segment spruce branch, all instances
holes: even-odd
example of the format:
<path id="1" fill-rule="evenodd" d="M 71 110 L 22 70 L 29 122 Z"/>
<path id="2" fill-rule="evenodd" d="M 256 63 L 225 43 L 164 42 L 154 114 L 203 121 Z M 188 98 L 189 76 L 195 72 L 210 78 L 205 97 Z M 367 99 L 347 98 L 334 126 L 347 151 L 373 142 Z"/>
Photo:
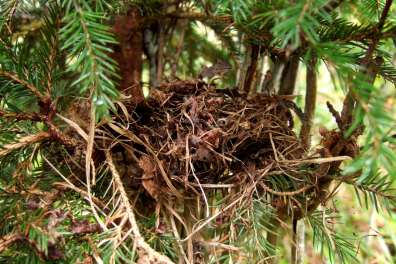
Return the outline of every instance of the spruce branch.
<path id="1" fill-rule="evenodd" d="M 118 96 L 118 92 L 115 86 L 115 81 L 117 78 L 117 69 L 116 62 L 108 56 L 113 52 L 109 45 L 117 43 L 113 35 L 110 30 L 110 27 L 103 23 L 106 18 L 105 13 L 92 10 L 87 2 L 81 0 L 69 0 L 64 3 L 67 12 L 63 18 L 64 24 L 60 32 L 62 45 L 61 49 L 68 53 L 75 60 L 67 66 L 71 72 L 77 72 L 81 75 L 73 82 L 73 85 L 78 85 L 81 93 L 89 91 L 89 98 L 93 101 L 96 118 L 101 117 L 109 112 L 109 108 L 114 107 L 112 100 Z"/>
<path id="2" fill-rule="evenodd" d="M 355 187 L 365 192 L 369 192 L 381 197 L 385 199 L 391 200 L 394 202 L 396 202 L 396 195 L 391 194 L 389 193 L 395 190 L 387 187 L 388 190 L 381 190 L 384 188 L 380 188 L 383 186 L 372 186 L 360 184 L 356 184 Z"/>
<path id="3" fill-rule="evenodd" d="M 373 83 L 381 65 L 384 61 L 373 61 L 372 57 L 376 47 L 378 44 L 380 39 L 379 36 L 380 35 L 391 7 L 393 0 L 387 0 L 378 23 L 376 29 L 377 34 L 375 36 L 372 40 L 361 63 L 362 67 L 361 73 L 362 75 L 369 74 L 367 82 L 369 83 Z M 352 119 L 352 114 L 355 109 L 356 100 L 355 97 L 354 92 L 351 88 L 344 100 L 341 116 L 343 123 L 344 128 L 351 123 Z"/>
<path id="4" fill-rule="evenodd" d="M 330 263 L 336 263 L 336 258 L 337 256 L 340 263 L 349 263 L 357 261 L 356 256 L 356 248 L 352 240 L 344 236 L 337 234 L 330 225 L 335 217 L 325 210 L 323 211 L 316 210 L 309 216 L 307 218 L 308 221 L 313 230 L 313 239 L 314 247 L 318 248 L 323 252 L 327 248 L 330 260 Z"/>
<path id="5" fill-rule="evenodd" d="M 0 152 L 0 157 L 2 157 L 18 149 L 23 148 L 35 143 L 41 142 L 41 141 L 49 139 L 52 136 L 47 132 L 40 132 L 38 133 L 33 135 L 29 135 L 18 139 L 18 141 L 14 143 L 8 144 L 5 145 L 1 147 Z"/>
<path id="6" fill-rule="evenodd" d="M 48 105 L 50 99 L 48 95 L 44 95 L 40 92 L 38 88 L 32 84 L 18 77 L 19 76 L 15 73 L 6 71 L 0 69 L 0 76 L 3 76 L 9 79 L 13 80 L 13 81 L 22 85 L 32 92 L 42 104 L 47 105 Z"/>
<path id="7" fill-rule="evenodd" d="M 13 244 L 21 240 L 22 239 L 22 235 L 20 233 L 16 232 L 11 232 L 13 233 L 10 233 L 1 237 L 0 238 L 0 253 L 7 249 Z"/>
<path id="8" fill-rule="evenodd" d="M 363 60 L 363 64 L 366 65 L 370 62 L 371 59 L 377 45 L 380 39 L 379 36 L 380 35 L 383 28 L 389 12 L 392 4 L 393 2 L 393 0 L 387 0 L 386 2 L 380 18 L 376 28 L 376 33 L 377 33 L 370 44 L 365 57 Z"/>
<path id="9" fill-rule="evenodd" d="M 13 119 L 18 121 L 25 120 L 33 121 L 37 122 L 45 120 L 44 119 L 44 117 L 37 113 L 33 113 L 15 112 L 11 112 L 5 111 L 0 109 L 0 117 L 7 119 Z"/>
<path id="10" fill-rule="evenodd" d="M 12 34 L 12 32 L 10 28 L 9 22 L 16 11 L 18 6 L 20 3 L 20 1 L 18 0 L 13 0 L 9 1 L 2 1 L 0 4 L 0 33 L 2 30 L 4 25 L 6 26 L 9 33 L 10 34 Z"/>

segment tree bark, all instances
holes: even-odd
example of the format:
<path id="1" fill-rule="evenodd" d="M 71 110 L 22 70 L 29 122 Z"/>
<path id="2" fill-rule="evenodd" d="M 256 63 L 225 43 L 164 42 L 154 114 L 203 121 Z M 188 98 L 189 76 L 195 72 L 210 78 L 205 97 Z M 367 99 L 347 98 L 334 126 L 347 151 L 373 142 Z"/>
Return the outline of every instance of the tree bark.
<path id="1" fill-rule="evenodd" d="M 126 15 L 116 16 L 113 27 L 113 31 L 119 43 L 114 49 L 112 56 L 113 59 L 116 60 L 119 66 L 120 79 L 119 86 L 119 90 L 127 96 L 131 96 L 131 102 L 136 105 L 144 100 L 141 84 L 141 80 L 143 60 L 143 32 L 141 23 L 142 19 L 140 12 L 137 8 L 133 8 L 128 11 Z"/>
<path id="2" fill-rule="evenodd" d="M 257 66 L 260 53 L 260 46 L 255 44 L 251 44 L 251 50 L 249 64 L 247 68 L 244 84 L 244 91 L 248 94 L 253 94 L 257 91 L 255 86 L 256 82 L 257 70 Z"/>
<path id="3" fill-rule="evenodd" d="M 294 93 L 295 85 L 296 80 L 299 66 L 299 59 L 298 55 L 294 54 L 292 54 L 289 58 L 284 67 L 282 74 L 280 86 L 278 94 L 281 95 L 290 95 Z"/>

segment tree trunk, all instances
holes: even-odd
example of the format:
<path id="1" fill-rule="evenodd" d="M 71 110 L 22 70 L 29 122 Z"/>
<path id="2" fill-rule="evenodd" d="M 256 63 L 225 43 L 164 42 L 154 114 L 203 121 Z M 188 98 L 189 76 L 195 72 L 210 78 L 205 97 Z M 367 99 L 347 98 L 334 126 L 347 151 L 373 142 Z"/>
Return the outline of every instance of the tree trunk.
<path id="1" fill-rule="evenodd" d="M 142 56 L 143 54 L 143 34 L 141 24 L 142 19 L 140 12 L 137 8 L 133 8 L 128 11 L 126 15 L 118 16 L 115 18 L 115 22 L 113 28 L 114 33 L 119 43 L 114 49 L 112 56 L 113 59 L 116 60 L 119 66 L 120 79 L 119 86 L 119 90 L 127 96 L 131 96 L 131 103 L 135 105 L 138 104 L 144 100 L 142 89 L 140 84 L 141 80 L 143 60 Z"/>
<path id="2" fill-rule="evenodd" d="M 258 45 L 252 44 L 251 46 L 251 50 L 249 64 L 247 68 L 247 70 L 244 85 L 244 89 L 247 94 L 254 94 L 256 91 L 256 86 L 257 66 L 260 53 L 260 46 Z"/>
<path id="3" fill-rule="evenodd" d="M 296 55 L 291 55 L 289 59 L 284 67 L 282 74 L 280 86 L 278 94 L 281 95 L 290 95 L 294 93 L 296 79 L 299 66 L 299 57 Z"/>

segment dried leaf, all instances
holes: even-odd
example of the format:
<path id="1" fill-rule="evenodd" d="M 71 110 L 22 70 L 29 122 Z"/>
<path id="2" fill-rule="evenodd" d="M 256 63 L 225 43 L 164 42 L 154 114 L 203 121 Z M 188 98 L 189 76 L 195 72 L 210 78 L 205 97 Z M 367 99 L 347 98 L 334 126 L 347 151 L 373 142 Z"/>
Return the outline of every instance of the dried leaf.
<path id="1" fill-rule="evenodd" d="M 197 150 L 196 154 L 195 156 L 197 160 L 201 161 L 205 161 L 207 162 L 211 160 L 213 156 L 210 150 L 204 146 L 201 145 Z"/>
<path id="2" fill-rule="evenodd" d="M 146 155 L 141 157 L 139 161 L 139 165 L 143 171 L 142 184 L 146 191 L 155 199 L 157 199 L 159 195 L 160 191 L 160 187 L 156 184 L 155 180 L 156 170 L 156 166 L 154 162 Z"/>

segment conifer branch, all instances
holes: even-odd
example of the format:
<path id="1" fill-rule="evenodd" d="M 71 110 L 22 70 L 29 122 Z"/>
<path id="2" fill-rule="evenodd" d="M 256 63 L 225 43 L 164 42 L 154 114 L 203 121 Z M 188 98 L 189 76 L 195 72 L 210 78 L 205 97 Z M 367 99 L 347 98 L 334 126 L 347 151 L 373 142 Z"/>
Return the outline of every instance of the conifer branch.
<path id="1" fill-rule="evenodd" d="M 37 143 L 41 141 L 49 139 L 51 136 L 49 133 L 45 132 L 39 132 L 39 133 L 32 135 L 30 135 L 20 138 L 17 142 L 4 145 L 0 150 L 0 157 L 2 157 L 18 149 L 23 148 L 32 144 Z"/>
<path id="2" fill-rule="evenodd" d="M 22 239 L 22 235 L 21 234 L 16 232 L 12 232 L 12 233 L 5 235 L 1 237 L 0 238 L 0 253 L 9 248 L 12 244 L 21 240 Z"/>
<path id="3" fill-rule="evenodd" d="M 12 112 L 8 112 L 0 109 L 0 117 L 1 117 L 9 119 L 14 119 L 18 121 L 23 120 L 35 121 L 38 122 L 44 120 L 44 118 L 37 113 L 24 113 L 20 112 L 16 113 Z"/>
<path id="4" fill-rule="evenodd" d="M 10 72 L 6 71 L 0 70 L 0 76 L 3 76 L 12 80 L 22 85 L 32 92 L 38 99 L 39 101 L 40 102 L 46 105 L 48 104 L 50 99 L 49 96 L 44 96 L 39 90 L 39 89 L 32 84 L 18 77 L 19 76 L 15 73 Z"/>
<path id="5" fill-rule="evenodd" d="M 380 18 L 376 28 L 376 34 L 372 40 L 366 52 L 365 56 L 362 60 L 362 67 L 361 74 L 365 75 L 369 74 L 367 82 L 369 83 L 373 83 L 377 74 L 382 63 L 380 60 L 373 62 L 372 56 L 378 43 L 380 39 L 379 36 L 382 30 L 389 12 L 390 8 L 392 4 L 393 0 L 387 0 Z M 347 94 L 344 100 L 343 107 L 341 115 L 341 118 L 343 122 L 343 127 L 349 126 L 352 120 L 352 114 L 354 111 L 356 102 L 354 92 L 350 89 Z"/>

